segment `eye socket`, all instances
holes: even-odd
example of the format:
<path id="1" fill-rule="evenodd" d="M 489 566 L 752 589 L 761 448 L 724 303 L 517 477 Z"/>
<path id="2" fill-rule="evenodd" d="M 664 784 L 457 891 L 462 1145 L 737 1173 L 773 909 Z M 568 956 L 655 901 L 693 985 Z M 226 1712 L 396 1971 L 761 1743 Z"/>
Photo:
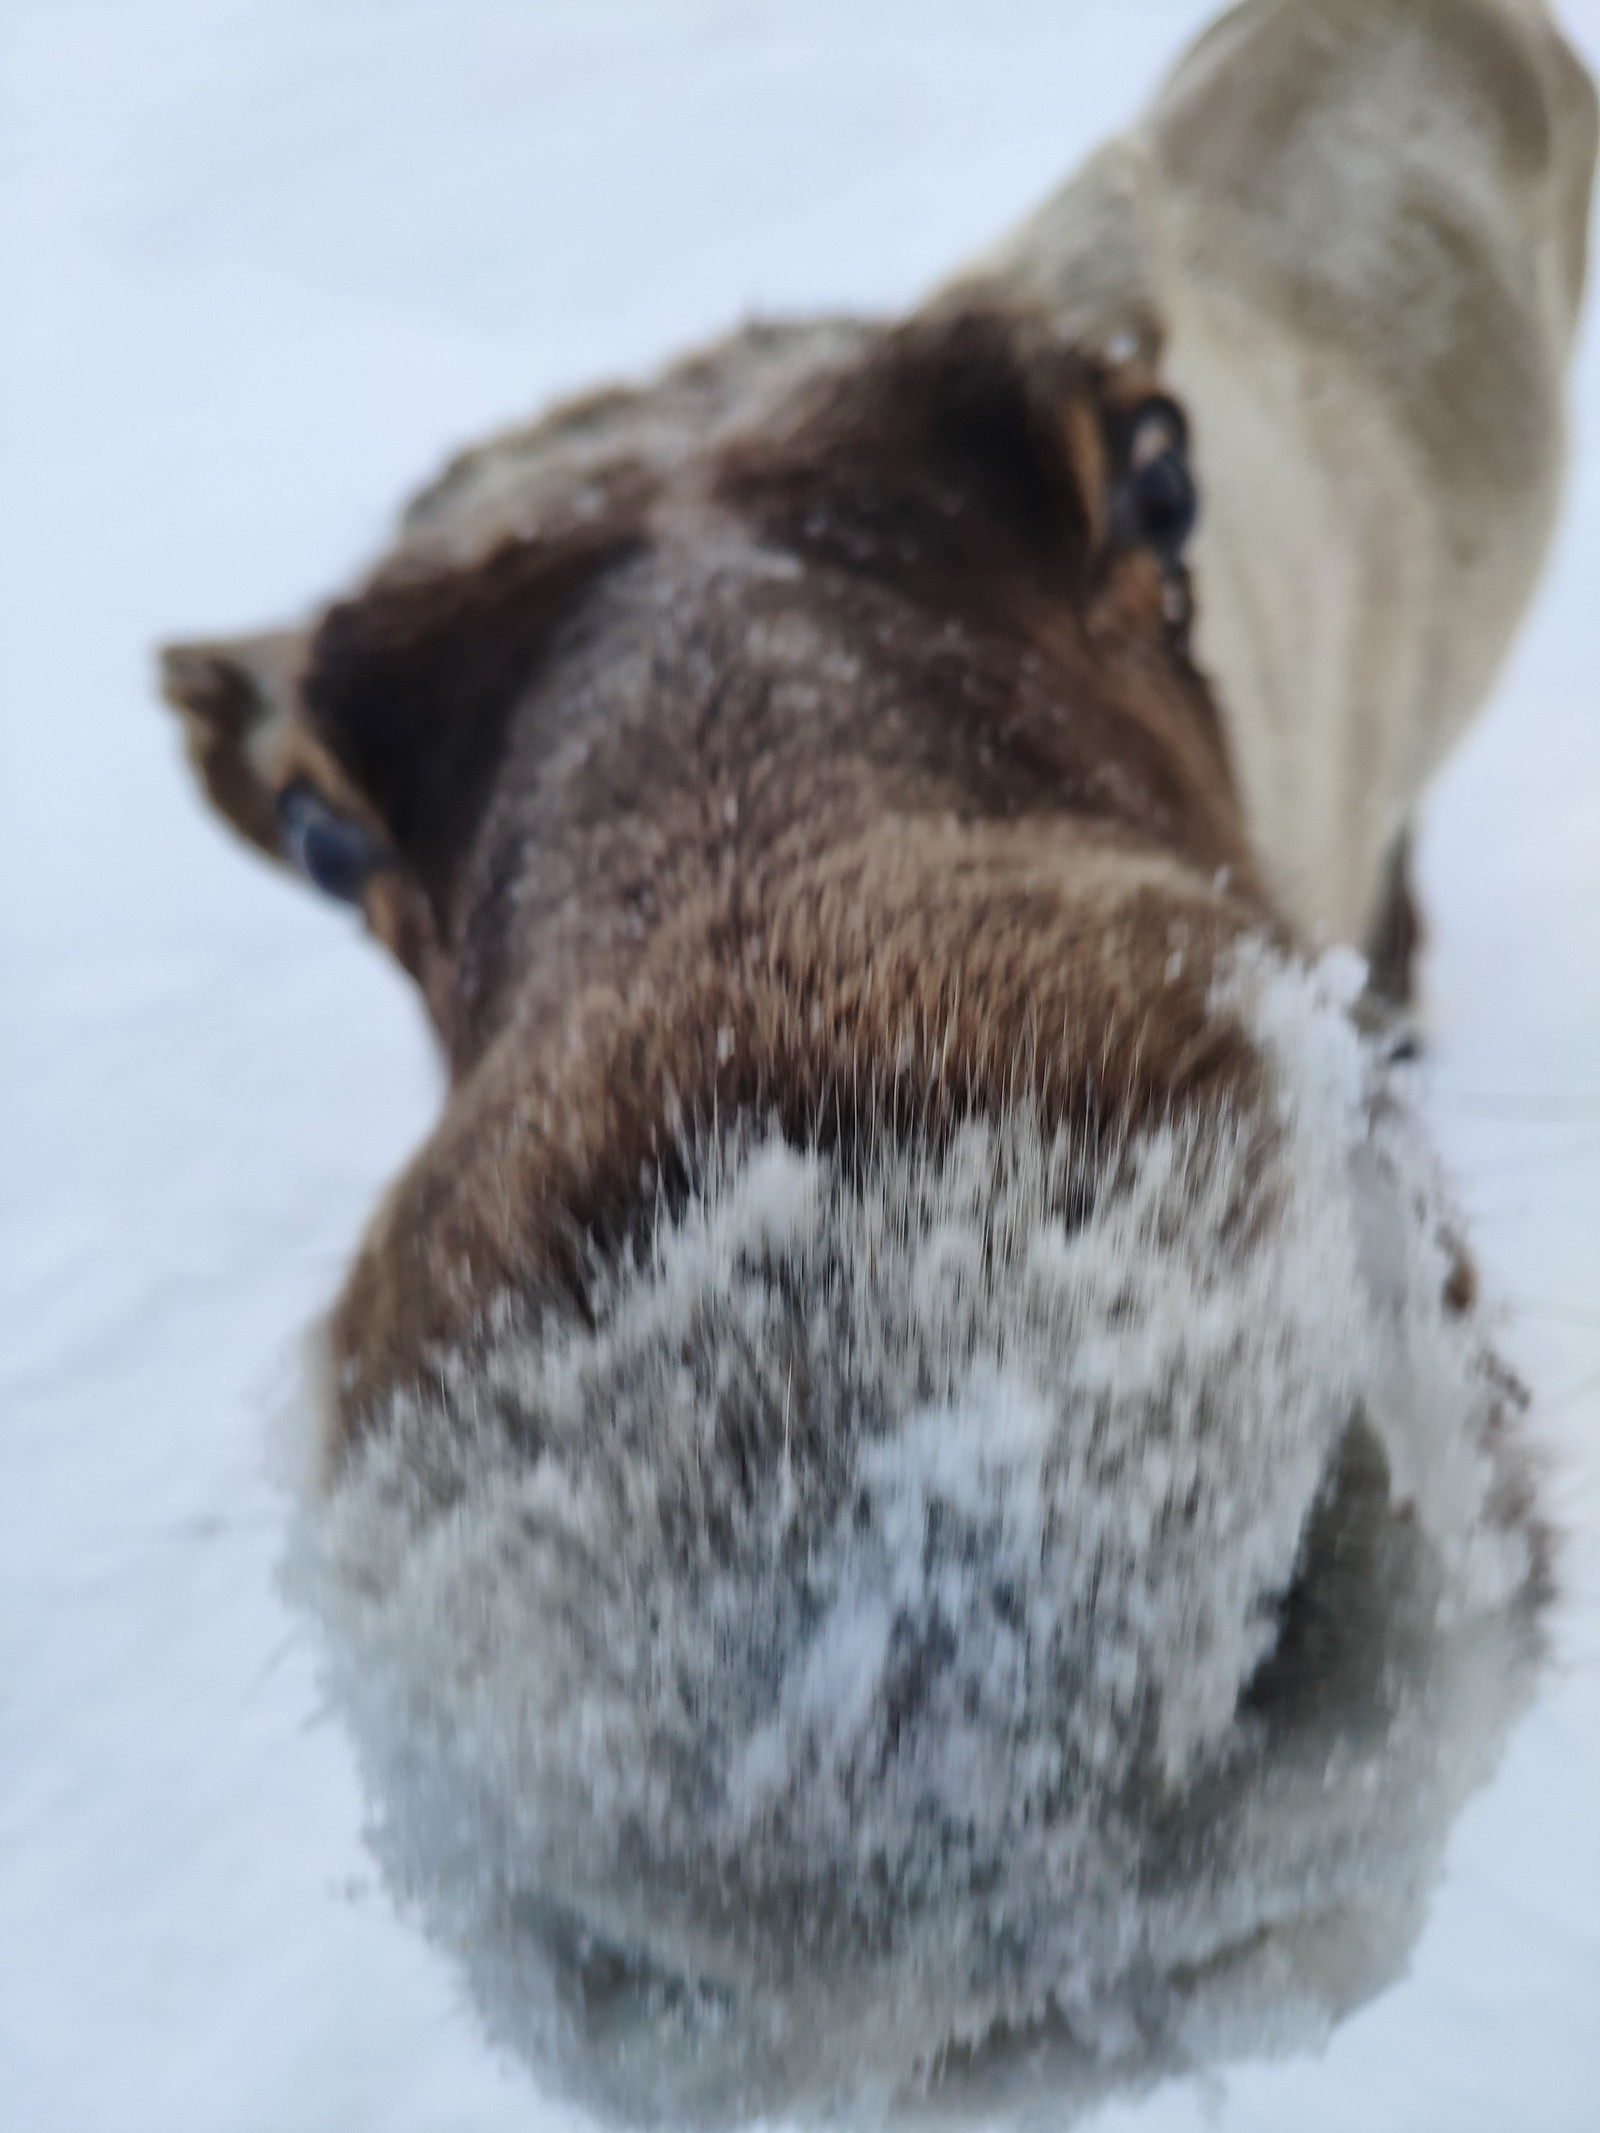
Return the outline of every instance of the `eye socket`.
<path id="1" fill-rule="evenodd" d="M 277 810 L 281 851 L 285 859 L 326 895 L 345 903 L 359 904 L 370 876 L 388 862 L 382 846 L 364 826 L 334 810 L 311 784 L 298 780 L 278 795 Z"/>
<path id="2" fill-rule="evenodd" d="M 1149 547 L 1167 568 L 1176 566 L 1194 529 L 1198 514 L 1198 496 L 1187 458 L 1187 425 L 1181 410 L 1170 400 L 1159 398 L 1147 402 L 1134 414 L 1128 438 L 1125 473 L 1113 507 L 1113 530 L 1119 545 Z"/>

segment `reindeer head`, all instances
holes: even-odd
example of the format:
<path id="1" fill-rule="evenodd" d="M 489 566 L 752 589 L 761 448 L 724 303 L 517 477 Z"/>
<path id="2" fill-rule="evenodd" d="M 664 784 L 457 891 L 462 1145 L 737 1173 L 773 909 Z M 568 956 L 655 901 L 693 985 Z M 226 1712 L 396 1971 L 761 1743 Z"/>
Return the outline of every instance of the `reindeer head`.
<path id="1" fill-rule="evenodd" d="M 466 1965 L 496 2029 L 612 2111 L 709 2119 L 859 2099 L 1089 2095 L 1111 2079 L 1323 2024 L 1388 1978 L 1408 1944 L 1445 1822 L 1518 1705 L 1544 1567 L 1511 1428 L 1519 1398 L 1487 1349 L 1445 1200 L 1343 966 L 1312 965 L 1257 881 L 1211 693 L 1188 657 L 1186 419 L 1145 377 L 1064 348 L 1035 318 L 971 294 L 899 328 L 755 329 L 642 393 L 589 401 L 459 463 L 410 512 L 394 557 L 306 633 L 169 653 L 166 679 L 211 796 L 246 837 L 365 914 L 421 985 L 452 1068 L 445 1118 L 379 1212 L 330 1322 L 324 1473 L 297 1574 L 331 1629 L 332 1670 L 380 1800 L 383 1855 Z"/>

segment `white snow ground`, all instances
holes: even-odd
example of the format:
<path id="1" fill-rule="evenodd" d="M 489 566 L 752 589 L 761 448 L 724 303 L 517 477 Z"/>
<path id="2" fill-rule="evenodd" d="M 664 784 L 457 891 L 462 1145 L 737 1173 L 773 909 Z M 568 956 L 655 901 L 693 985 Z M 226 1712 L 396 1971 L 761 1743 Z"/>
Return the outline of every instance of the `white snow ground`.
<path id="1" fill-rule="evenodd" d="M 426 1129 L 439 1093 L 420 1019 L 402 984 L 344 922 L 233 847 L 200 810 L 148 681 L 153 641 L 292 614 L 374 548 L 391 505 L 450 445 L 593 376 L 639 367 L 750 309 L 897 305 L 1015 214 L 1131 108 L 1204 8 L 1181 0 L 281 0 L 0 0 L 0 1863 L 0 2118 L 17 2133 L 346 2133 L 549 2127 L 561 2115 L 482 2045 L 449 1971 L 374 1886 L 346 1744 L 319 1715 L 313 1651 L 273 1587 L 282 1519 L 265 1448 L 300 1326 L 327 1296 L 375 1193 Z M 1176 2086 L 1102 2115 L 1102 2129 L 1587 2133 L 1600 2126 L 1600 360 L 1592 332 L 1578 376 L 1580 451 L 1565 534 L 1544 594 L 1490 715 L 1436 793 L 1423 861 L 1434 928 L 1432 1110 L 1514 1314 L 1507 1342 L 1537 1390 L 1553 1500 L 1572 1533 L 1558 1665 L 1492 1787 L 1467 1811 L 1409 1980 L 1341 2030 L 1324 2056 Z M 1600 63 L 1600 0 L 1571 0 L 1566 20 Z"/>

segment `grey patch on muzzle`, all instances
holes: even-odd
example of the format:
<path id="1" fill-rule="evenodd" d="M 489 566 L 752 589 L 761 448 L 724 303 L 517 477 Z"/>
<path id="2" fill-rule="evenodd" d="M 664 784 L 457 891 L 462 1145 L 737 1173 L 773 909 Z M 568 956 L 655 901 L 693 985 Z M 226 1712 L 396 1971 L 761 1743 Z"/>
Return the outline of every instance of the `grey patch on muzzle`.
<path id="1" fill-rule="evenodd" d="M 1179 1121 L 1096 1163 L 1023 1117 L 973 1124 L 942 1151 L 887 1150 L 865 1172 L 752 1135 L 707 1152 L 699 1194 L 606 1289 L 589 1324 L 502 1300 L 428 1393 L 403 1397 L 304 1517 L 290 1576 L 323 1623 L 332 1695 L 354 1729 L 388 1877 L 462 1963 L 487 2024 L 553 2084 L 616 2119 L 717 2124 L 774 2112 L 866 2118 L 993 2109 L 1060 2120 L 1110 2089 L 1235 2055 L 1311 2045 L 1404 1966 L 1456 1807 L 1491 1770 L 1536 1669 L 1542 1550 L 1516 1440 L 1517 1405 L 1476 1314 L 1449 1306 L 1452 1216 L 1417 1130 L 1331 977 L 1259 956 L 1243 962 L 1220 1009 L 1247 1016 L 1274 1091 L 1259 1117 Z"/>

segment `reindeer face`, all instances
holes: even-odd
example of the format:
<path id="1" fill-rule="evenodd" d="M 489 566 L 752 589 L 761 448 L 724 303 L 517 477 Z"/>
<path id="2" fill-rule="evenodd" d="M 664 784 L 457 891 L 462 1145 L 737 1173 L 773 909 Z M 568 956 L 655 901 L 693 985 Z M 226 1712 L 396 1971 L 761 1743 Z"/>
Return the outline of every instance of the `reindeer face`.
<path id="1" fill-rule="evenodd" d="M 899 336 L 798 394 L 777 431 L 670 408 L 693 434 L 695 464 L 672 477 L 633 445 L 642 410 L 580 407 L 552 428 L 598 431 L 608 447 L 587 460 L 569 450 L 555 494 L 519 495 L 510 447 L 511 509 L 484 511 L 471 486 L 493 489 L 493 475 L 468 463 L 418 504 L 398 553 L 365 589 L 304 631 L 168 649 L 163 678 L 210 798 L 238 832 L 332 898 L 362 906 L 372 928 L 422 983 L 453 1053 L 460 1015 L 482 1020 L 484 980 L 472 953 L 538 881 L 506 848 L 542 804 L 573 864 L 614 897 L 600 847 L 622 821 L 670 816 L 678 790 L 705 791 L 701 662 L 717 659 L 719 759 L 768 785 L 800 785 L 809 750 L 844 748 L 921 812 L 941 775 L 971 815 L 1057 805 L 1073 775 L 1102 784 L 1089 810 L 1115 817 L 1119 804 L 1096 734 L 1013 737 L 1016 661 L 1062 665 L 1085 718 L 1104 721 L 1107 688 L 1153 662 L 1188 707 L 1164 710 L 1209 791 L 1179 796 L 1159 742 L 1131 772 L 1121 812 L 1178 805 L 1211 813 L 1210 842 L 1241 862 L 1212 715 L 1180 655 L 1188 600 L 1180 559 L 1196 510 L 1183 415 L 1167 398 L 1048 352 L 1043 338 L 1001 318 L 961 317 Z M 758 701 L 782 680 L 739 635 L 745 616 L 779 648 L 787 626 L 816 628 L 825 611 L 836 657 L 807 715 L 761 720 Z M 574 737 L 585 754 L 650 752 L 655 783 L 588 796 L 576 827 L 568 807 Z M 724 353 L 727 390 L 772 398 L 770 328 Z M 988 672 L 967 677 L 968 705 L 950 701 L 965 630 L 994 641 Z M 827 566 L 836 598 L 774 589 L 809 564 Z M 622 890 L 640 908 L 655 898 L 646 863 Z M 518 962 L 540 960 L 532 926 L 519 936 Z M 803 788 L 784 795 L 798 820 L 817 798 Z M 572 648 L 600 636 L 602 657 L 574 661 Z M 992 774 L 972 789 L 975 750 Z M 644 687 L 628 661 L 652 662 Z"/>
<path id="2" fill-rule="evenodd" d="M 868 2094 L 1087 2095 L 1110 2079 L 1328 2020 L 1387 1978 L 1408 1942 L 1445 1818 L 1516 1707 L 1544 1571 L 1510 1428 L 1518 1400 L 1483 1342 L 1445 1199 L 1339 970 L 1311 969 L 1256 881 L 1210 693 L 1188 660 L 1182 547 L 1195 512 L 1182 412 L 1142 381 L 1060 351 L 1029 318 L 970 304 L 894 332 L 753 333 L 643 395 L 589 403 L 459 465 L 413 510 L 395 558 L 305 635 L 169 654 L 168 680 L 211 795 L 247 837 L 366 915 L 422 985 L 453 1068 L 447 1115 L 379 1213 L 331 1321 L 325 1473 L 298 1574 L 332 1631 L 333 1672 L 382 1804 L 385 1857 L 466 1963 L 497 2029 L 613 2111 L 714 2120 Z"/>
<path id="3" fill-rule="evenodd" d="M 968 1113 L 1033 1101 L 1103 1137 L 1249 1070 L 1204 1006 L 1212 957 L 1241 930 L 1273 925 L 1256 896 L 1212 703 L 1186 658 L 1182 541 L 1195 512 L 1182 413 L 1146 386 L 1063 354 L 1031 322 L 969 308 L 893 334 L 856 334 L 842 360 L 782 365 L 759 333 L 722 355 L 723 417 L 675 408 L 673 383 L 636 405 L 557 417 L 536 470 L 468 462 L 417 507 L 397 556 L 307 633 L 169 652 L 166 677 L 212 797 L 242 832 L 332 896 L 354 903 L 420 982 L 449 1053 L 457 1092 L 443 1140 L 402 1189 L 432 1195 L 442 1165 L 452 1217 L 419 1228 L 475 1270 L 464 1287 L 415 1255 L 417 1292 L 364 1261 L 341 1321 L 341 1351 L 357 1375 L 346 1416 L 408 1372 L 492 1288 L 527 1277 L 583 1285 L 572 1251 L 634 1231 L 658 1192 L 688 1182 L 681 1151 L 718 1117 L 777 1118 L 789 1134 L 947 1131 Z M 472 1183 L 455 1140 L 486 1146 L 506 1114 L 521 1118 L 518 1182 Z"/>

